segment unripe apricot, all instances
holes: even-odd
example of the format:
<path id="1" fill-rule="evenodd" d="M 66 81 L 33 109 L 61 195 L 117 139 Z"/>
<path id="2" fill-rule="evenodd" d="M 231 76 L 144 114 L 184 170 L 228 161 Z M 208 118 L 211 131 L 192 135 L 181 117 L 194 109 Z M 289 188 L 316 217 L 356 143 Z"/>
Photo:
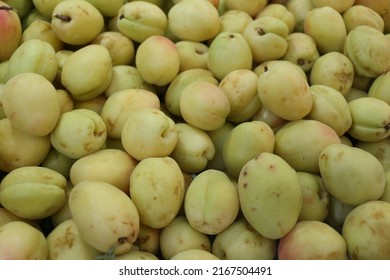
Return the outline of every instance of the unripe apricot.
<path id="1" fill-rule="evenodd" d="M 227 32 L 222 32 L 217 35 L 210 44 L 209 48 L 207 64 L 208 69 L 213 73 L 218 80 L 222 80 L 227 74 L 235 70 L 240 69 L 246 69 L 250 70 L 252 68 L 253 58 L 251 48 L 247 41 L 241 33 Z M 228 57 L 231 59 L 226 59 Z"/>
<path id="2" fill-rule="evenodd" d="M 70 54 L 64 62 L 61 73 L 61 83 L 72 95 L 74 99 L 83 101 L 91 99 L 103 93 L 110 83 L 112 75 L 112 60 L 109 52 L 107 48 L 101 45 L 92 44 L 83 47 L 73 53 Z M 81 72 L 83 75 L 79 76 Z"/>
<path id="3" fill-rule="evenodd" d="M 20 221 L 14 221 L 3 225 L 0 229 L 0 259 L 5 260 L 46 260 L 48 253 L 48 249 L 45 236 L 41 231 L 35 228 L 27 223 Z"/>
<path id="4" fill-rule="evenodd" d="M 7 172 L 9 172 L 19 167 L 23 166 L 38 165 L 42 163 L 50 149 L 51 145 L 49 136 L 34 136 L 22 132 L 13 126 L 8 118 L 0 119 L 0 170 Z"/>
<path id="5" fill-rule="evenodd" d="M 293 228 L 297 221 L 300 213 L 303 198 L 299 180 L 295 170 L 285 161 L 280 157 L 271 153 L 263 152 L 254 158 L 248 161 L 243 167 L 238 179 L 238 191 L 241 211 L 248 222 L 253 228 L 263 236 L 270 239 L 278 239 L 284 236 Z"/>
<path id="6" fill-rule="evenodd" d="M 330 202 L 330 196 L 327 190 L 321 177 L 314 173 L 301 172 L 297 172 L 300 183 L 303 196 L 302 206 L 299 217 L 299 221 L 306 220 L 311 220 L 324 221 L 328 215 Z"/>
<path id="7" fill-rule="evenodd" d="M 127 153 L 135 159 L 140 160 L 150 157 L 160 157 L 169 156 L 175 148 L 177 141 L 177 133 L 174 121 L 163 112 L 161 110 L 154 108 L 144 108 L 138 110 L 130 115 L 124 123 L 121 134 L 121 138 L 122 144 Z"/>
<path id="8" fill-rule="evenodd" d="M 227 175 L 221 171 L 217 170 L 209 169 L 202 172 L 195 177 L 190 184 L 185 194 L 184 207 L 186 216 L 190 224 L 197 230 L 206 234 L 218 234 L 233 223 L 239 212 L 239 200 L 237 190 L 235 186 Z"/>
<path id="9" fill-rule="evenodd" d="M 0 202 L 3 206 L 16 215 L 28 219 L 42 219 L 48 217 L 53 214 L 64 206 L 66 199 L 65 189 L 66 185 L 66 178 L 59 173 L 48 168 L 37 166 L 23 166 L 9 172 L 2 181 L 0 187 Z M 19 195 L 24 192 L 23 196 Z"/>
<path id="10" fill-rule="evenodd" d="M 76 185 L 82 181 L 96 179 L 94 180 L 104 181 L 113 185 L 127 194 L 129 191 L 129 177 L 138 162 L 123 151 L 116 149 L 103 149 L 96 152 L 76 160 L 71 166 L 69 174 L 70 179 L 73 185 Z"/>
<path id="11" fill-rule="evenodd" d="M 278 3 L 270 3 L 262 9 L 260 11 L 256 16 L 256 18 L 262 17 L 265 16 L 269 16 L 274 17 L 283 21 L 288 27 L 289 33 L 291 33 L 295 30 L 296 20 L 292 12 L 288 10 L 286 6 L 282 4 Z"/>
<path id="12" fill-rule="evenodd" d="M 47 235 L 48 257 L 49 260 L 94 260 L 95 258 L 100 252 L 83 240 L 73 219 L 68 219 L 60 223 Z"/>
<path id="13" fill-rule="evenodd" d="M 261 63 L 267 61 L 279 59 L 283 56 L 287 49 L 287 43 L 286 38 L 289 33 L 289 28 L 286 23 L 282 21 L 282 20 L 272 16 L 263 16 L 257 18 L 247 25 L 243 32 L 243 35 L 250 47 L 253 55 L 253 60 L 258 63 Z"/>
<path id="14" fill-rule="evenodd" d="M 315 41 L 320 54 L 322 54 L 333 51 L 342 52 L 343 50 L 344 43 L 347 33 L 345 25 L 342 17 L 340 13 L 333 8 L 328 6 L 323 6 L 325 7 L 315 8 L 309 11 L 306 16 L 304 22 L 304 32 L 312 37 Z M 325 21 L 328 24 L 324 24 Z"/>
<path id="15" fill-rule="evenodd" d="M 77 159 L 97 151 L 103 147 L 107 137 L 107 130 L 104 122 L 100 115 L 93 111 L 88 109 L 77 109 L 62 114 L 55 129 L 50 134 L 50 140 L 54 148 L 70 158 Z"/>
<path id="16" fill-rule="evenodd" d="M 319 167 L 320 173 L 324 181 L 326 187 L 330 194 L 343 203 L 356 206 L 365 202 L 379 199 L 384 192 L 385 182 L 384 169 L 378 159 L 370 153 L 358 148 L 349 146 L 342 144 L 332 144 L 323 149 L 319 156 Z"/>
<path id="17" fill-rule="evenodd" d="M 129 65 L 114 65 L 112 69 L 112 77 L 110 82 L 107 88 L 105 89 L 104 94 L 107 97 L 109 97 L 115 93 L 127 89 L 140 89 L 147 90 L 151 92 L 157 92 L 154 86 L 146 82 L 141 76 L 137 68 L 133 66 Z"/>
<path id="18" fill-rule="evenodd" d="M 281 59 L 286 60 L 298 65 L 303 71 L 307 72 L 311 70 L 314 64 L 319 57 L 319 53 L 315 42 L 313 38 L 306 34 L 301 32 L 293 32 L 288 35 L 286 39 L 287 43 L 287 49 Z"/>
<path id="19" fill-rule="evenodd" d="M 352 124 L 352 118 L 350 110 L 347 102 L 343 95 L 338 91 L 328 86 L 322 85 L 313 85 L 309 88 L 313 96 L 313 107 L 309 114 L 308 114 L 306 118 L 316 120 L 321 122 L 333 128 L 336 133 L 340 136 L 344 135 L 350 128 Z"/>
<path id="20" fill-rule="evenodd" d="M 323 222 L 319 221 L 299 221 L 287 235 L 281 238 L 278 249 L 278 255 L 281 260 L 329 260 L 347 260 L 347 248 L 346 243 L 341 234 L 337 232 L 334 228 Z"/>
<path id="21" fill-rule="evenodd" d="M 104 122 L 106 126 L 107 130 L 107 135 L 114 139 L 121 139 L 121 135 L 124 123 L 126 122 L 127 118 L 137 110 L 145 108 L 151 108 L 160 109 L 160 102 L 158 96 L 154 93 L 145 89 L 133 88 L 131 89 L 126 89 L 120 90 L 114 94 L 109 97 L 104 104 L 100 115 Z"/>
<path id="22" fill-rule="evenodd" d="M 346 218 L 342 231 L 342 234 L 346 242 L 349 255 L 354 260 L 382 260 L 389 259 L 390 255 L 390 245 L 388 241 L 389 237 L 390 219 L 390 203 L 383 201 L 369 201 L 358 206 L 351 211 Z"/>
<path id="23" fill-rule="evenodd" d="M 352 7 L 355 3 L 355 0 L 346 0 L 342 1 L 336 0 L 312 0 L 313 6 L 316 8 L 327 6 L 329 6 L 331 7 L 340 13 L 341 13 L 345 12 L 348 8 Z"/>
<path id="24" fill-rule="evenodd" d="M 221 26 L 220 33 L 223 32 L 229 32 L 242 33 L 248 24 L 253 21 L 253 19 L 246 11 L 234 9 L 232 10 L 228 10 L 222 14 L 221 13 L 220 20 Z"/>
<path id="25" fill-rule="evenodd" d="M 135 50 L 133 41 L 128 38 L 119 32 L 110 31 L 106 31 L 101 33 L 93 39 L 92 44 L 98 44 L 103 46 L 107 48 L 110 54 L 113 66 L 118 65 L 128 65 L 132 63 L 135 55 Z"/>
<path id="26" fill-rule="evenodd" d="M 220 30 L 220 24 L 218 10 L 208 1 L 188 0 L 184 0 L 175 4 L 168 12 L 168 30 L 178 38 L 181 40 L 187 40 L 199 42 L 205 41 L 216 36 Z"/>
<path id="27" fill-rule="evenodd" d="M 189 69 L 178 74 L 174 79 L 169 85 L 165 93 L 164 98 L 164 102 L 168 111 L 176 116 L 181 116 L 180 105 L 180 101 L 183 90 L 192 83 L 198 81 L 204 81 L 212 83 L 215 85 L 218 85 L 218 80 L 214 76 L 212 72 L 206 69 Z"/>
<path id="28" fill-rule="evenodd" d="M 301 119 L 307 115 L 312 108 L 313 102 L 313 98 L 310 92 L 310 88 L 306 78 L 305 72 L 298 66 L 288 61 L 277 60 L 269 63 L 263 67 L 264 71 L 259 77 L 257 86 L 260 99 L 264 107 L 265 107 L 277 116 L 287 120 L 296 120 Z"/>
<path id="29" fill-rule="evenodd" d="M 15 51 L 12 55 L 9 60 L 8 67 L 8 73 L 7 77 L 10 79 L 18 74 L 23 73 L 35 73 L 40 75 L 47 79 L 48 81 L 53 82 L 56 76 L 58 67 L 55 51 L 53 47 L 48 42 L 38 39 L 31 39 L 21 44 Z"/>
<path id="30" fill-rule="evenodd" d="M 373 27 L 377 29 L 382 32 L 384 31 L 384 21 L 382 17 L 377 13 L 371 9 L 366 6 L 360 5 L 353 5 L 342 14 L 348 33 L 355 27 L 359 25 L 368 25 Z"/>
<path id="31" fill-rule="evenodd" d="M 259 111 L 262 105 L 259 96 L 257 92 L 257 83 L 258 77 L 253 71 L 245 69 L 239 69 L 233 71 L 226 75 L 224 79 L 219 83 L 219 87 L 223 90 L 227 97 L 228 97 L 231 109 L 229 115 L 227 116 L 227 120 L 236 123 L 247 121 L 254 116 L 255 113 Z"/>
<path id="32" fill-rule="evenodd" d="M 184 178 L 179 166 L 173 158 L 169 157 L 152 157 L 141 160 L 137 165 L 130 176 L 130 196 L 138 210 L 141 223 L 154 228 L 163 228 L 169 224 L 177 215 L 183 202 L 185 189 Z"/>
<path id="33" fill-rule="evenodd" d="M 302 119 L 303 120 L 292 121 L 286 124 L 275 133 L 275 144 L 274 153 L 282 158 L 292 166 L 296 171 L 300 171 L 314 173 L 318 173 L 319 169 L 318 162 L 319 156 L 323 149 L 331 144 L 340 143 L 340 139 L 336 132 L 329 126 L 319 121 L 314 120 Z"/>
<path id="34" fill-rule="evenodd" d="M 187 123 L 177 123 L 176 128 L 178 135 L 178 140 L 176 146 L 171 155 L 171 156 L 179 165 L 181 169 L 185 172 L 192 173 L 196 173 L 200 172 L 205 169 L 209 160 L 213 159 L 215 152 L 215 148 L 213 143 L 209 135 L 203 130 L 193 126 Z"/>
<path id="35" fill-rule="evenodd" d="M 350 59 L 345 55 L 341 53 L 337 52 L 328 52 L 317 59 L 313 65 L 309 77 L 311 85 L 323 85 L 331 87 L 339 92 L 343 95 L 347 94 L 351 88 L 353 84 L 354 76 L 354 66 Z"/>
<path id="36" fill-rule="evenodd" d="M 223 144 L 222 153 L 223 162 L 229 174 L 237 178 L 238 177 L 243 166 L 250 160 L 262 152 L 273 152 L 275 143 L 275 138 L 271 127 L 264 122 L 260 121 L 248 121 L 236 125 L 226 137 Z"/>
<path id="37" fill-rule="evenodd" d="M 209 252 L 211 251 L 211 243 L 207 235 L 197 230 L 190 224 L 185 216 L 177 216 L 173 221 L 161 230 L 160 241 L 161 239 L 161 253 L 164 259 L 169 259 L 178 253 L 185 250 L 194 249 L 202 249 Z"/>
<path id="38" fill-rule="evenodd" d="M 254 17 L 267 5 L 267 1 L 263 0 L 242 1 L 236 0 L 226 0 L 225 3 L 227 9 L 230 10 L 242 10 L 246 12 L 251 16 Z"/>
<path id="39" fill-rule="evenodd" d="M 152 3 L 145 1 L 130 1 L 122 5 L 116 14 L 117 19 L 116 24 L 118 30 L 124 35 L 132 40 L 140 43 L 152 36 L 164 36 L 168 25 L 168 20 L 167 16 L 160 7 Z"/>
<path id="40" fill-rule="evenodd" d="M 39 74 L 33 73 L 20 73 L 9 80 L 5 85 L 2 95 L 2 101 L 3 109 L 5 114 L 14 127 L 27 134 L 35 136 L 46 136 L 55 128 L 60 116 L 60 105 L 55 88 L 49 81 Z"/>
<path id="41" fill-rule="evenodd" d="M 135 63 L 138 70 L 141 76 L 146 82 L 159 86 L 163 86 L 168 84 L 175 78 L 179 71 L 180 63 L 180 58 L 175 44 L 171 40 L 163 36 L 156 35 L 149 37 L 141 43 L 136 52 Z"/>
<path id="42" fill-rule="evenodd" d="M 80 234 L 81 238 L 91 246 L 101 252 L 108 253 L 112 251 L 116 254 L 122 254 L 130 251 L 137 237 L 139 230 L 139 215 L 136 207 L 129 196 L 114 186 L 108 183 L 100 181 L 82 181 L 74 187 L 70 193 L 69 200 L 69 207 L 75 224 Z"/>
<path id="43" fill-rule="evenodd" d="M 276 244 L 275 240 L 266 238 L 260 234 L 243 218 L 239 218 L 223 231 L 216 235 L 212 245 L 212 253 L 221 259 L 228 260 L 246 260 L 250 259 L 255 260 L 271 260 L 274 258 L 276 251 Z"/>
<path id="44" fill-rule="evenodd" d="M 218 129 L 225 123 L 226 119 L 229 114 L 231 109 L 229 100 L 223 90 L 223 89 L 212 83 L 205 81 L 198 81 L 190 84 L 182 91 L 180 99 L 180 111 L 183 118 L 186 122 L 198 128 L 208 131 Z"/>
<path id="45" fill-rule="evenodd" d="M 349 32 L 345 40 L 344 49 L 344 54 L 350 59 L 353 64 L 354 68 L 356 74 L 365 77 L 371 78 L 376 77 L 386 72 L 390 69 L 390 41 L 380 30 L 368 25 L 359 25 Z"/>
<path id="46" fill-rule="evenodd" d="M 51 17 L 51 25 L 53 30 L 57 37 L 65 43 L 72 45 L 85 45 L 91 41 L 103 30 L 104 24 L 104 18 L 97 8 L 87 1 L 69 0 L 67 1 L 61 1 L 55 6 L 50 15 Z"/>

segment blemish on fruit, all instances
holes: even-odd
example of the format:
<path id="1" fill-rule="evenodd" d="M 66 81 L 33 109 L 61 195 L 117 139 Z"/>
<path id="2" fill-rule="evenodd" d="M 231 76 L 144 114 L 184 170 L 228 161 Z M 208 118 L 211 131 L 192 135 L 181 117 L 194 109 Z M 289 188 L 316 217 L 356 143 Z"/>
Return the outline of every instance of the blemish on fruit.
<path id="1" fill-rule="evenodd" d="M 69 22 L 73 19 L 69 16 L 64 15 L 56 14 L 52 16 L 55 18 L 58 18 L 59 19 L 63 22 Z"/>
<path id="2" fill-rule="evenodd" d="M 0 10 L 12 11 L 16 11 L 13 7 L 7 6 L 3 5 L 5 6 L 0 6 Z"/>
<path id="3" fill-rule="evenodd" d="M 118 240 L 118 244 L 121 244 L 119 245 L 126 243 L 127 241 L 127 237 L 122 237 L 118 238 L 117 242 Z"/>
<path id="4" fill-rule="evenodd" d="M 256 29 L 257 33 L 261 36 L 265 35 L 266 33 L 264 29 L 260 27 L 261 28 L 258 28 Z"/>

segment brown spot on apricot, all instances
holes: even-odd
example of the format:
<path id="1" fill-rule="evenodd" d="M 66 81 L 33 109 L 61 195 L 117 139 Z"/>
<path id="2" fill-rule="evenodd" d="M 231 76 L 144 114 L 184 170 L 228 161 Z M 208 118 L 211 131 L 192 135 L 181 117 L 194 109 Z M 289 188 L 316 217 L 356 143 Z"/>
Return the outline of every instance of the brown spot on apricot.
<path id="1" fill-rule="evenodd" d="M 382 210 L 379 210 L 374 212 L 373 211 L 372 216 L 374 220 L 383 219 L 385 216 Z"/>
<path id="2" fill-rule="evenodd" d="M 118 239 L 118 244 L 121 244 L 119 245 L 126 243 L 128 239 L 126 238 L 128 237 L 121 237 L 119 238 Z"/>
<path id="3" fill-rule="evenodd" d="M 54 16 L 53 14 L 53 17 L 59 19 L 63 22 L 69 22 L 73 19 L 69 16 L 59 14 L 55 14 Z"/>
<path id="4" fill-rule="evenodd" d="M 302 65 L 306 64 L 305 63 L 304 59 L 299 58 L 298 60 L 297 58 L 297 64 L 302 66 Z"/>
<path id="5" fill-rule="evenodd" d="M 260 28 L 256 28 L 256 31 L 258 35 L 262 36 L 266 34 L 265 30 L 263 28 L 259 27 Z"/>

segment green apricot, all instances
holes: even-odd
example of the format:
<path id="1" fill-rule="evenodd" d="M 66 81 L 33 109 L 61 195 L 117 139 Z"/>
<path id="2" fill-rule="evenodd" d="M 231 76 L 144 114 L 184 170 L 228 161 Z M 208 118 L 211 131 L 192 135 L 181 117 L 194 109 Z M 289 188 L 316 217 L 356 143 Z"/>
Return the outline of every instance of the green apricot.
<path id="1" fill-rule="evenodd" d="M 352 29 L 348 34 L 345 40 L 344 49 L 344 53 L 351 61 L 353 63 L 356 74 L 364 77 L 373 78 L 387 72 L 390 68 L 390 41 L 380 30 L 368 25 L 359 25 Z"/>
<path id="2" fill-rule="evenodd" d="M 270 15 L 262 16 L 255 19 L 247 25 L 242 34 L 250 46 L 253 56 L 253 62 L 260 63 L 281 58 L 285 54 L 288 45 L 286 39 L 289 33 L 289 27 L 283 20 Z"/>
<path id="3" fill-rule="evenodd" d="M 370 97 L 374 97 L 380 99 L 384 101 L 388 104 L 390 105 L 390 96 L 388 93 L 388 89 L 390 85 L 390 72 L 386 72 L 375 78 L 370 87 L 368 91 L 368 96 Z"/>
<path id="4" fill-rule="evenodd" d="M 184 203 L 184 208 L 186 216 L 190 224 L 197 230 L 206 234 L 218 234 L 232 223 L 233 223 L 239 212 L 239 200 L 237 191 L 235 186 L 228 176 L 224 172 L 217 170 L 209 169 L 202 172 L 195 177 L 190 184 L 186 192 Z"/>
<path id="5" fill-rule="evenodd" d="M 334 51 L 342 53 L 345 39 L 347 35 L 346 28 L 343 19 L 341 15 L 338 11 L 333 8 L 329 6 L 324 6 L 322 7 L 314 8 L 308 11 L 304 19 L 304 32 L 310 36 L 315 40 L 319 53 L 323 54 Z M 328 24 L 324 24 L 325 21 Z"/>
<path id="6" fill-rule="evenodd" d="M 17 216 L 28 219 L 40 219 L 48 217 L 56 212 L 63 207 L 66 201 L 66 197 L 65 188 L 67 184 L 66 178 L 64 176 L 57 172 L 48 168 L 37 166 L 28 166 L 15 169 L 6 175 L 0 185 L 0 202 L 4 207 Z"/>
<path id="7" fill-rule="evenodd" d="M 100 252 L 91 246 L 83 240 L 73 219 L 70 218 L 64 221 L 59 224 L 49 233 L 47 237 L 48 255 L 48 260 L 93 260 Z"/>
<path id="8" fill-rule="evenodd" d="M 263 106 L 276 115 L 286 120 L 298 120 L 304 118 L 311 110 L 313 102 L 313 98 L 310 92 L 310 88 L 304 71 L 297 65 L 289 61 L 283 60 L 274 60 L 268 62 L 259 69 L 259 78 L 257 84 L 258 93 Z M 261 74 L 260 70 L 264 70 Z"/>
<path id="9" fill-rule="evenodd" d="M 251 121 L 247 122 L 244 122 L 235 126 L 227 136 L 223 144 L 222 155 L 224 164 L 229 174 L 237 178 L 238 177 L 243 166 L 250 160 L 262 152 L 273 152 L 275 143 L 275 136 L 270 126 L 262 121 Z"/>
<path id="10" fill-rule="evenodd" d="M 359 148 L 368 152 L 372 154 L 380 161 L 382 165 L 385 170 L 390 170 L 390 139 L 389 137 L 385 138 L 385 139 L 373 142 L 366 142 L 360 141 L 355 144 L 355 147 Z"/>
<path id="11" fill-rule="evenodd" d="M 230 260 L 271 260 L 275 257 L 276 249 L 276 244 L 275 240 L 269 239 L 259 234 L 244 218 L 239 218 L 227 228 L 220 233 L 216 235 L 212 245 L 212 253 L 221 259 Z"/>
<path id="12" fill-rule="evenodd" d="M 346 242 L 349 255 L 353 260 L 388 260 L 390 257 L 390 243 L 388 243 L 390 230 L 390 203 L 383 201 L 369 201 L 358 206 L 351 211 L 346 218 L 342 231 L 342 234 Z"/>
<path id="13" fill-rule="evenodd" d="M 207 65 L 208 69 L 213 73 L 218 80 L 222 80 L 226 75 L 234 70 L 241 69 L 246 69 L 250 70 L 252 67 L 253 57 L 251 48 L 247 41 L 241 33 L 229 32 L 221 32 L 214 38 L 209 47 Z M 229 59 L 225 58 L 229 57 Z"/>
<path id="14" fill-rule="evenodd" d="M 207 235 L 203 233 L 192 227 L 185 216 L 177 216 L 172 222 L 161 230 L 160 241 L 160 247 L 161 253 L 164 259 L 169 259 L 178 253 L 190 249 L 202 249 L 209 252 L 211 251 L 211 243 Z"/>
<path id="15" fill-rule="evenodd" d="M 26 41 L 19 46 L 12 55 L 9 60 L 8 67 L 8 80 L 20 73 L 32 72 L 41 75 L 51 82 L 53 81 L 56 76 L 57 72 L 58 64 L 57 66 L 56 52 L 52 45 L 45 41 L 38 39 L 31 39 Z"/>
<path id="16" fill-rule="evenodd" d="M 181 116 L 180 105 L 180 100 L 183 90 L 192 83 L 198 81 L 206 81 L 218 86 L 218 82 L 211 71 L 204 69 L 190 69 L 179 73 L 174 79 L 168 86 L 164 98 L 165 103 L 169 112 L 176 116 Z"/>
<path id="17" fill-rule="evenodd" d="M 77 159 L 90 154 L 99 150 L 104 146 L 107 136 L 107 132 L 105 124 L 101 116 L 97 113 L 88 109 L 76 109 L 62 114 L 56 126 L 50 134 L 50 140 L 53 147 L 58 151 L 68 157 L 73 159 Z"/>
<path id="18" fill-rule="evenodd" d="M 388 138 L 390 135 L 390 105 L 382 100 L 374 97 L 366 96 L 348 102 L 348 104 L 352 119 L 352 124 L 348 131 L 348 134 L 359 141 L 370 142 L 376 142 Z"/>
<path id="19" fill-rule="evenodd" d="M 329 126 L 319 121 L 313 120 L 304 119 L 296 121 L 292 121 L 286 124 L 275 133 L 275 142 L 274 153 L 282 158 L 292 166 L 295 170 L 300 171 L 314 173 L 318 173 L 319 169 L 318 164 L 318 159 L 319 155 L 324 148 L 335 143 L 340 143 L 340 139 L 336 132 Z"/>
<path id="20" fill-rule="evenodd" d="M 72 95 L 74 99 L 83 101 L 91 99 L 103 93 L 110 83 L 112 76 L 112 61 L 111 56 L 107 48 L 101 45 L 94 44 L 85 46 L 70 54 L 63 64 L 61 75 L 61 83 Z M 79 76 L 81 72 L 83 75 Z"/>
<path id="21" fill-rule="evenodd" d="M 21 221 L 12 221 L 0 227 L 0 260 L 46 260 L 48 253 L 48 248 L 45 236 L 41 231 L 25 222 Z"/>
<path id="22" fill-rule="evenodd" d="M 348 104 L 345 98 L 340 92 L 329 86 L 323 85 L 313 85 L 309 88 L 313 96 L 313 105 L 312 109 L 306 117 L 307 119 L 311 119 L 319 121 L 333 128 L 336 133 L 340 136 L 344 135 L 348 131 L 352 124 L 352 117 L 349 108 Z"/>
<path id="23" fill-rule="evenodd" d="M 117 27 L 120 32 L 132 40 L 140 43 L 144 41 L 148 38 L 154 35 L 164 36 L 168 25 L 168 21 L 167 16 L 159 6 L 143 1 L 132 1 L 124 4 L 117 12 Z"/>
<path id="24" fill-rule="evenodd" d="M 320 56 L 315 62 L 312 67 L 309 77 L 311 85 L 325 85 L 331 87 L 336 90 L 340 92 L 342 95 L 346 95 L 352 87 L 354 78 L 354 67 L 350 59 L 345 55 L 341 53 L 333 51 L 335 52 L 329 52 Z"/>
<path id="25" fill-rule="evenodd" d="M 142 160 L 137 164 L 130 176 L 130 196 L 138 210 L 141 223 L 154 228 L 162 228 L 168 225 L 177 215 L 183 202 L 185 189 L 183 174 L 175 160 L 170 157 L 150 157 Z"/>
<path id="26" fill-rule="evenodd" d="M 108 253 L 122 254 L 130 251 L 134 242 L 137 238 L 139 230 L 139 215 L 136 207 L 130 197 L 116 187 L 108 183 L 101 181 L 93 181 L 85 180 L 74 186 L 69 195 L 69 207 L 75 224 L 80 234 L 81 238 L 91 246 L 101 252 Z"/>
<path id="27" fill-rule="evenodd" d="M 270 239 L 279 239 L 288 233 L 294 226 L 298 220 L 301 210 L 303 197 L 297 172 L 285 161 L 280 157 L 271 153 L 264 152 L 250 160 L 243 166 L 238 179 L 238 191 L 240 202 L 241 211 L 248 222 L 253 228 L 263 236 Z"/>
<path id="28" fill-rule="evenodd" d="M 0 119 L 0 170 L 7 172 L 22 166 L 40 165 L 47 155 L 51 147 L 49 136 L 35 136 L 24 133 L 14 127 L 8 118 Z"/>
<path id="29" fill-rule="evenodd" d="M 319 53 L 314 39 L 307 34 L 300 32 L 294 32 L 289 34 L 286 38 L 287 44 L 287 49 L 282 58 L 284 60 L 286 60 L 298 65 L 303 71 L 308 72 L 312 69 L 314 63 L 319 57 Z"/>
<path id="30" fill-rule="evenodd" d="M 185 172 L 192 173 L 196 173 L 200 172 L 205 169 L 209 161 L 213 159 L 215 155 L 215 147 L 209 135 L 205 131 L 191 125 L 187 123 L 177 123 L 176 128 L 178 139 L 175 148 L 170 156 L 178 163 L 181 169 Z"/>
<path id="31" fill-rule="evenodd" d="M 384 191 L 385 185 L 385 176 L 383 167 L 380 162 L 375 156 L 368 152 L 358 148 L 349 146 L 342 144 L 332 144 L 323 149 L 319 156 L 319 167 L 320 173 L 328 192 L 341 202 L 347 204 L 356 206 L 371 200 L 376 200 L 380 198 Z"/>
<path id="32" fill-rule="evenodd" d="M 311 220 L 324 221 L 327 216 L 328 216 L 330 200 L 330 196 L 326 188 L 322 179 L 319 175 L 311 173 L 303 172 L 297 172 L 301 187 L 303 195 L 303 199 L 301 211 L 299 217 L 299 221 L 306 220 Z"/>

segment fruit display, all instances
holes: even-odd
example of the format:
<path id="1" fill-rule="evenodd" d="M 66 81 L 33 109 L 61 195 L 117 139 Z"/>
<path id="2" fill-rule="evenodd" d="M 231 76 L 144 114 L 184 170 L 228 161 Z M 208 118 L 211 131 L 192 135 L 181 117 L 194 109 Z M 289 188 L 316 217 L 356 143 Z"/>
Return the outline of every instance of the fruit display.
<path id="1" fill-rule="evenodd" d="M 109 1 L 87 0 L 2 0 L 0 4 L 0 260 L 258 260 L 390 260 L 390 0 L 347 0 L 121 0 Z"/>

